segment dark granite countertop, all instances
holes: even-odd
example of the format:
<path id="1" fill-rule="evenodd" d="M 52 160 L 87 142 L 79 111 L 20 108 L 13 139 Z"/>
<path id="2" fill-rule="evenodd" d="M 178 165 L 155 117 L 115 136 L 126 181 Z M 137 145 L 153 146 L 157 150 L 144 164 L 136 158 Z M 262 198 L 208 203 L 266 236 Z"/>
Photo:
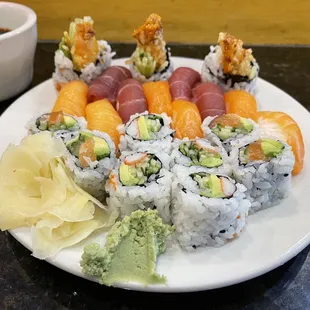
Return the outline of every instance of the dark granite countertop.
<path id="1" fill-rule="evenodd" d="M 168 308 L 172 310 L 177 309 L 250 309 L 283 310 L 290 309 L 299 310 L 310 309 L 310 246 L 286 264 L 265 275 L 241 284 L 226 288 L 203 292 L 183 294 L 155 294 L 134 292 L 105 287 L 79 278 L 60 270 L 45 262 L 33 258 L 28 251 L 7 233 L 0 233 L 0 310 L 9 309 L 77 309 L 105 309 L 122 310 L 155 309 Z M 254 53 L 261 67 L 260 76 L 282 89 L 299 101 L 309 110 L 310 106 L 310 88 L 308 84 L 310 77 L 310 48 L 304 47 L 280 47 L 254 46 Z M 53 69 L 53 54 L 57 45 L 53 43 L 38 43 L 35 64 L 35 73 L 31 88 L 52 76 Z M 198 46 L 173 45 L 172 49 L 175 56 L 183 56 L 203 59 L 204 55 L 208 52 L 208 46 Z M 126 44 L 114 44 L 118 57 L 124 57 L 130 55 L 134 47 Z M 13 102 L 15 98 L 4 102 L 0 102 L 0 114 Z"/>

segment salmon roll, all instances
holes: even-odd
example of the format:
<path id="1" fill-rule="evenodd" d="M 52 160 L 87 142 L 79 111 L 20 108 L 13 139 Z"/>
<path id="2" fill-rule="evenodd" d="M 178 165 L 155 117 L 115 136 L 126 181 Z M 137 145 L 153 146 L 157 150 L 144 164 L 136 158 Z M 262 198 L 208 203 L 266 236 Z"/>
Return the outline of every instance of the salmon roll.
<path id="1" fill-rule="evenodd" d="M 225 91 L 233 89 L 238 89 L 247 91 L 254 94 L 256 84 L 260 69 L 258 64 L 252 53 L 252 49 L 243 49 L 243 42 L 229 34 L 220 32 L 218 40 L 218 45 L 210 47 L 210 53 L 205 58 L 201 74 L 203 82 L 211 82 L 220 85 Z"/>
<path id="2" fill-rule="evenodd" d="M 207 117 L 202 124 L 202 128 L 204 133 L 204 136 L 215 145 L 224 147 L 228 154 L 231 152 L 232 147 L 244 144 L 244 142 L 248 143 L 252 142 L 259 137 L 259 128 L 257 124 L 253 120 L 244 118 L 239 116 L 235 114 L 224 114 L 224 115 L 212 117 Z"/>
<path id="3" fill-rule="evenodd" d="M 168 80 L 173 72 L 173 66 L 171 60 L 170 48 L 167 47 L 163 35 L 163 29 L 161 17 L 156 14 L 151 14 L 147 19 L 144 24 L 134 31 L 133 36 L 137 40 L 137 45 L 136 49 L 129 60 L 125 63 L 129 64 L 133 77 L 137 80 L 141 82 Z"/>
<path id="4" fill-rule="evenodd" d="M 208 173 L 199 167 L 192 167 L 189 169 L 183 166 L 179 166 L 174 169 L 174 174 L 172 186 L 172 209 L 171 213 L 173 225 L 176 227 L 176 237 L 181 247 L 187 251 L 193 251 L 199 247 L 214 246 L 218 247 L 224 245 L 227 241 L 240 236 L 245 227 L 248 214 L 250 207 L 250 202 L 245 195 L 246 187 L 225 175 L 212 173 Z"/>
<path id="5" fill-rule="evenodd" d="M 216 147 L 211 144 L 208 140 L 200 138 L 191 140 L 186 138 L 181 140 L 177 138 L 173 143 L 173 150 L 171 154 L 171 167 L 174 167 L 176 165 L 181 165 L 187 167 L 194 167 L 192 166 L 200 167 L 204 170 L 210 173 L 221 173 L 229 175 L 231 171 L 228 155 L 223 147 Z"/>
<path id="6" fill-rule="evenodd" d="M 70 23 L 69 32 L 65 31 L 60 43 L 58 49 L 55 53 L 54 61 L 55 65 L 55 71 L 52 76 L 56 89 L 60 90 L 63 85 L 73 80 L 82 80 L 87 84 L 100 75 L 105 69 L 111 65 L 112 58 L 115 54 L 112 50 L 110 45 L 105 41 L 96 39 L 94 27 L 94 22 L 91 17 L 86 16 L 82 18 L 77 18 L 72 22 Z"/>
<path id="7" fill-rule="evenodd" d="M 246 186 L 247 190 L 245 193 L 247 197 L 251 202 L 251 214 L 258 211 L 278 204 L 287 197 L 291 187 L 291 177 L 295 162 L 295 158 L 290 146 L 285 143 L 285 142 L 272 137 L 263 136 L 255 141 L 233 149 L 231 153 L 231 161 L 234 178 L 239 182 Z"/>
<path id="8" fill-rule="evenodd" d="M 123 152 L 115 168 L 111 173 L 109 179 L 106 184 L 105 188 L 109 195 L 107 199 L 108 206 L 119 211 L 122 218 L 127 215 L 129 215 L 134 211 L 140 209 L 144 210 L 149 209 L 157 209 L 159 214 L 165 223 L 170 223 L 170 204 L 171 202 L 170 191 L 172 179 L 172 174 L 169 170 L 170 159 L 168 155 L 161 153 L 142 151 L 138 152 Z"/>
<path id="9" fill-rule="evenodd" d="M 91 131 L 86 129 L 81 131 L 70 140 L 66 142 L 67 153 L 64 159 L 66 165 L 72 175 L 74 182 L 88 193 L 104 203 L 104 201 L 106 194 L 104 188 L 105 183 L 111 171 L 116 163 L 115 145 L 109 135 L 98 131 Z"/>
<path id="10" fill-rule="evenodd" d="M 65 142 L 74 136 L 77 132 L 86 128 L 87 123 L 84 117 L 77 117 L 65 114 L 61 111 L 56 112 L 46 113 L 40 115 L 29 121 L 26 127 L 28 130 L 28 134 L 35 134 L 44 131 L 51 131 L 53 136 L 63 139 Z"/>
<path id="11" fill-rule="evenodd" d="M 131 116 L 130 119 L 126 124 L 119 127 L 119 131 L 121 135 L 119 147 L 120 151 L 138 150 L 141 149 L 159 151 L 170 154 L 172 149 L 172 142 L 175 131 L 170 127 L 171 120 L 165 113 L 159 114 L 153 114 L 146 111 L 142 113 L 138 113 Z"/>

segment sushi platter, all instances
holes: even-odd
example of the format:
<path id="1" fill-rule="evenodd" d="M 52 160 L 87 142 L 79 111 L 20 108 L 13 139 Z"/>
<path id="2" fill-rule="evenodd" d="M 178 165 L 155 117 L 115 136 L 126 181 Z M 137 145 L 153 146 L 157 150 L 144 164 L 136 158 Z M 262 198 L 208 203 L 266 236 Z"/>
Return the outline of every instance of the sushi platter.
<path id="1" fill-rule="evenodd" d="M 0 194 L 0 230 L 7 230 L 38 259 L 43 259 L 59 268 L 83 278 L 109 286 L 143 291 L 162 292 L 186 292 L 218 288 L 242 282 L 265 273 L 283 264 L 296 255 L 310 243 L 310 210 L 307 203 L 307 180 L 310 176 L 308 150 L 310 139 L 305 134 L 310 128 L 310 114 L 294 99 L 278 88 L 259 77 L 259 64 L 252 50 L 242 48 L 242 41 L 226 33 L 220 33 L 217 45 L 211 47 L 204 60 L 175 57 L 164 40 L 161 18 L 152 13 L 143 25 L 133 32 L 138 45 L 131 57 L 118 59 L 107 42 L 95 39 L 92 18 L 76 19 L 65 33 L 55 54 L 55 72 L 51 78 L 29 91 L 13 103 L 0 117 Z"/>

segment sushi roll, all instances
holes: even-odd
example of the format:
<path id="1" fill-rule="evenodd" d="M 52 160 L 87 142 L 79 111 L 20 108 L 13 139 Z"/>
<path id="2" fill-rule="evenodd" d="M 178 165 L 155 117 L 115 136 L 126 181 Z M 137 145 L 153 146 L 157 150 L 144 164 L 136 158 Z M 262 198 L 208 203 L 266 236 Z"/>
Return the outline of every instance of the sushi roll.
<path id="1" fill-rule="evenodd" d="M 234 178 L 239 182 L 246 186 L 247 190 L 245 193 L 247 197 L 251 202 L 251 213 L 273 206 L 277 204 L 288 196 L 291 185 L 291 174 L 295 163 L 295 159 L 290 147 L 285 142 L 265 136 L 253 142 L 232 150 L 232 165 Z"/>
<path id="2" fill-rule="evenodd" d="M 26 127 L 28 130 L 28 134 L 35 134 L 44 131 L 49 131 L 53 133 L 53 136 L 63 139 L 65 142 L 72 138 L 78 131 L 85 129 L 87 124 L 85 119 L 82 117 L 76 117 L 69 115 L 65 114 L 61 111 L 58 112 L 46 113 L 34 118 L 33 120 L 29 121 Z"/>
<path id="3" fill-rule="evenodd" d="M 221 173 L 229 175 L 231 170 L 229 163 L 228 156 L 226 152 L 223 147 L 216 147 L 212 146 L 210 142 L 205 139 L 196 139 L 190 140 L 186 138 L 181 140 L 177 139 L 173 143 L 173 150 L 171 154 L 171 166 L 180 165 L 187 167 L 191 167 L 195 166 L 200 167 L 206 171 L 210 173 Z"/>
<path id="4" fill-rule="evenodd" d="M 134 31 L 133 36 L 137 42 L 137 47 L 131 57 L 127 62 L 134 78 L 141 82 L 165 80 L 168 80 L 173 71 L 173 66 L 171 62 L 171 56 L 170 49 L 167 47 L 163 37 L 163 29 L 160 15 L 155 14 L 151 14 L 143 25 Z"/>
<path id="5" fill-rule="evenodd" d="M 73 80 L 82 80 L 87 84 L 100 75 L 105 69 L 111 65 L 112 58 L 115 54 L 112 50 L 110 45 L 105 40 L 97 40 L 95 36 L 94 25 L 94 21 L 89 17 L 87 16 L 83 18 L 77 18 L 72 22 L 70 23 L 69 32 L 64 32 L 64 34 L 59 45 L 59 49 L 55 53 L 54 61 L 55 63 L 55 71 L 53 74 L 53 78 L 56 89 L 60 90 L 63 84 Z"/>
<path id="6" fill-rule="evenodd" d="M 236 146 L 244 144 L 244 142 L 248 143 L 252 142 L 259 137 L 259 127 L 253 120 L 244 118 L 239 116 L 235 114 L 224 114 L 224 115 L 212 117 L 208 117 L 203 121 L 202 126 L 203 131 L 205 137 L 215 145 L 219 146 L 223 146 L 227 152 L 229 154 L 233 146 Z"/>
<path id="7" fill-rule="evenodd" d="M 110 136 L 104 133 L 98 131 L 82 130 L 75 137 L 66 143 L 67 153 L 64 160 L 67 167 L 71 172 L 75 183 L 87 192 L 99 200 L 103 202 L 106 194 L 104 188 L 105 183 L 111 171 L 116 163 L 115 146 Z"/>
<path id="8" fill-rule="evenodd" d="M 169 154 L 171 153 L 174 130 L 170 128 L 171 120 L 165 113 L 159 114 L 152 114 L 146 111 L 142 113 L 138 113 L 131 116 L 128 123 L 119 127 L 119 131 L 121 135 L 119 147 L 120 151 L 138 150 L 142 149 L 147 150 L 151 150 L 160 151 Z"/>
<path id="9" fill-rule="evenodd" d="M 259 72 L 259 66 L 256 60 L 252 54 L 252 49 L 243 49 L 243 42 L 229 34 L 220 32 L 218 40 L 218 45 L 210 47 L 210 53 L 205 58 L 201 73 L 203 82 L 212 82 L 221 86 L 224 90 L 239 89 L 254 93 L 255 87 Z"/>
<path id="10" fill-rule="evenodd" d="M 140 209 L 157 209 L 159 214 L 166 223 L 170 223 L 170 208 L 171 198 L 170 191 L 172 179 L 172 174 L 169 170 L 169 165 L 170 159 L 168 155 L 151 152 L 141 152 L 124 152 L 121 156 L 116 167 L 111 173 L 105 188 L 109 195 L 107 199 L 108 206 L 119 210 L 121 217 L 129 215 L 134 211 Z"/>
<path id="11" fill-rule="evenodd" d="M 246 187 L 244 185 L 237 183 L 232 179 L 225 175 L 209 173 L 198 167 L 192 167 L 189 169 L 180 165 L 175 171 L 172 186 L 172 222 L 176 228 L 176 236 L 179 243 L 182 248 L 188 251 L 192 251 L 198 247 L 213 246 L 223 246 L 228 240 L 233 239 L 240 235 L 246 224 L 246 220 L 250 206 L 250 202 L 245 196 Z"/>

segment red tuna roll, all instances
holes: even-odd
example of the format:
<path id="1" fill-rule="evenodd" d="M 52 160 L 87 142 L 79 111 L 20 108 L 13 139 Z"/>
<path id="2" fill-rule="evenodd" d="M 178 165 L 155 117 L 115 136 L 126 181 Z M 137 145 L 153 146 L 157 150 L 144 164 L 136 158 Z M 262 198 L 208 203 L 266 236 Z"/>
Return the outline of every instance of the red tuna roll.
<path id="1" fill-rule="evenodd" d="M 170 90 L 171 94 L 173 100 L 180 100 L 191 101 L 192 97 L 192 89 L 195 85 L 201 81 L 201 77 L 199 73 L 196 71 L 190 68 L 186 67 L 180 67 L 174 71 L 169 79 Z"/>
<path id="2" fill-rule="evenodd" d="M 193 89 L 193 101 L 196 103 L 201 116 L 202 120 L 209 116 L 213 116 L 225 114 L 225 109 L 224 92 L 219 85 L 207 82 L 205 83 L 201 83 Z"/>
<path id="3" fill-rule="evenodd" d="M 88 103 L 103 99 L 107 99 L 110 102 L 115 106 L 116 98 L 120 83 L 124 80 L 132 77 L 131 72 L 127 68 L 120 66 L 111 66 L 104 71 L 99 77 L 91 82 L 89 87 L 88 94 Z"/>
<path id="4" fill-rule="evenodd" d="M 135 79 L 126 79 L 120 83 L 117 98 L 117 110 L 124 123 L 129 122 L 130 116 L 137 113 L 141 113 L 147 110 L 147 105 L 146 101 L 141 84 Z"/>

